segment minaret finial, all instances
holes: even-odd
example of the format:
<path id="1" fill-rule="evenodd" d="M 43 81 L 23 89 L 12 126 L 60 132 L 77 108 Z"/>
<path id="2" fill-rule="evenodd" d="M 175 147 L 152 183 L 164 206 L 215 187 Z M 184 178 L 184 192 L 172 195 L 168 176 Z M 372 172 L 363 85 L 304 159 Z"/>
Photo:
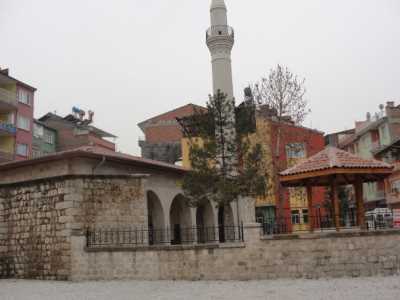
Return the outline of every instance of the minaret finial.
<path id="1" fill-rule="evenodd" d="M 213 90 L 215 95 L 218 90 L 228 95 L 227 99 L 233 99 L 233 89 L 231 65 L 231 53 L 234 43 L 234 30 L 228 25 L 227 14 L 227 9 L 223 0 L 212 0 L 210 13 L 211 19 L 211 26 L 207 32 L 207 45 L 211 53 L 213 72 Z"/>

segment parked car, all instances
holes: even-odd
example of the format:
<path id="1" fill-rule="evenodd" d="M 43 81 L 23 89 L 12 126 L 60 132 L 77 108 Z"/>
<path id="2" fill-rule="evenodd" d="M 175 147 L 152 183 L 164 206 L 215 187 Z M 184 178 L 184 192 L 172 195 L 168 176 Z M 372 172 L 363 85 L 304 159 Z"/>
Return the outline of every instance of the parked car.
<path id="1" fill-rule="evenodd" d="M 368 228 L 369 229 L 377 229 L 392 228 L 393 226 L 393 213 L 391 209 L 387 208 L 376 208 L 376 209 L 366 212 L 365 217 L 366 215 L 366 220 Z"/>

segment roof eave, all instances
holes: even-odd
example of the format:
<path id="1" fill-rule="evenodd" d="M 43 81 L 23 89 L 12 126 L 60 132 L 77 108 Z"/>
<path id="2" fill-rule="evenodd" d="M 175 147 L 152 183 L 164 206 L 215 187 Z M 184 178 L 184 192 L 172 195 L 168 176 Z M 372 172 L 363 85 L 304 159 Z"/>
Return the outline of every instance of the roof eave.
<path id="1" fill-rule="evenodd" d="M 172 165 L 170 166 L 158 164 L 153 164 L 150 162 L 142 161 L 128 158 L 118 157 L 110 155 L 98 153 L 90 152 L 82 150 L 77 150 L 72 152 L 62 153 L 57 153 L 53 155 L 44 156 L 39 158 L 6 163 L 0 164 L 0 170 L 8 170 L 16 168 L 34 165 L 40 163 L 49 162 L 64 159 L 76 158 L 78 157 L 102 159 L 105 156 L 107 161 L 122 162 L 137 166 L 146 167 L 156 170 L 162 170 L 175 173 L 185 174 L 188 170 L 181 168 L 176 167 Z"/>
<path id="2" fill-rule="evenodd" d="M 373 174 L 390 175 L 393 171 L 393 167 L 379 167 L 375 168 L 335 168 L 314 170 L 306 172 L 295 173 L 287 174 L 279 174 L 279 178 L 281 182 L 288 182 L 297 180 L 304 180 L 313 178 L 317 177 L 337 175 L 350 174 L 358 175 L 369 174 Z"/>

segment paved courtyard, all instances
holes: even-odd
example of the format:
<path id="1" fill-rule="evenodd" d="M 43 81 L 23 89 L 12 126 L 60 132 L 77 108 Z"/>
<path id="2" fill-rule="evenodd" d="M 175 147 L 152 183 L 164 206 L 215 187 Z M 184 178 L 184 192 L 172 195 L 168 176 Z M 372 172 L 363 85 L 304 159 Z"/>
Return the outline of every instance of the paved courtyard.
<path id="1" fill-rule="evenodd" d="M 72 300 L 76 299 L 95 300 L 126 300 L 131 299 L 138 300 L 143 299 L 160 300 L 164 299 L 185 300 L 221 300 L 286 299 L 293 299 L 297 300 L 306 299 L 347 299 L 358 300 L 377 299 L 381 300 L 388 299 L 400 299 L 400 277 L 377 277 L 373 278 L 350 278 L 326 280 L 288 280 L 266 281 L 232 282 L 187 282 L 157 281 L 153 282 L 143 281 L 95 282 L 74 283 L 62 282 L 0 280 L 0 300 Z"/>

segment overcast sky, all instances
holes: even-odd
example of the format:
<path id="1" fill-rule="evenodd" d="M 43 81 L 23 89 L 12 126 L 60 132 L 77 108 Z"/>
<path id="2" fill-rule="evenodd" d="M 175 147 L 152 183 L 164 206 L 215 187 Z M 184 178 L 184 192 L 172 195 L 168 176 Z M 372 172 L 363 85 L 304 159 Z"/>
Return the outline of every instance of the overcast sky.
<path id="1" fill-rule="evenodd" d="M 141 121 L 190 102 L 204 105 L 211 90 L 211 69 L 209 53 L 205 43 L 205 31 L 209 24 L 209 0 L 0 0 L 0 67 L 10 67 L 11 75 L 38 88 L 35 111 L 36 118 L 49 111 L 55 111 L 62 115 L 70 113 L 72 106 L 95 110 L 95 125 L 118 135 L 119 150 L 139 155 L 138 137 L 143 135 L 136 125 Z M 236 30 L 236 43 L 232 54 L 235 95 L 238 102 L 243 99 L 243 87 L 258 80 L 278 63 L 285 65 L 295 73 L 306 78 L 307 96 L 312 112 L 304 125 L 328 132 L 351 128 L 355 120 L 364 120 L 367 111 L 378 112 L 378 105 L 391 100 L 400 103 L 400 0 L 395 0 L 226 0 L 230 24 Z"/>

